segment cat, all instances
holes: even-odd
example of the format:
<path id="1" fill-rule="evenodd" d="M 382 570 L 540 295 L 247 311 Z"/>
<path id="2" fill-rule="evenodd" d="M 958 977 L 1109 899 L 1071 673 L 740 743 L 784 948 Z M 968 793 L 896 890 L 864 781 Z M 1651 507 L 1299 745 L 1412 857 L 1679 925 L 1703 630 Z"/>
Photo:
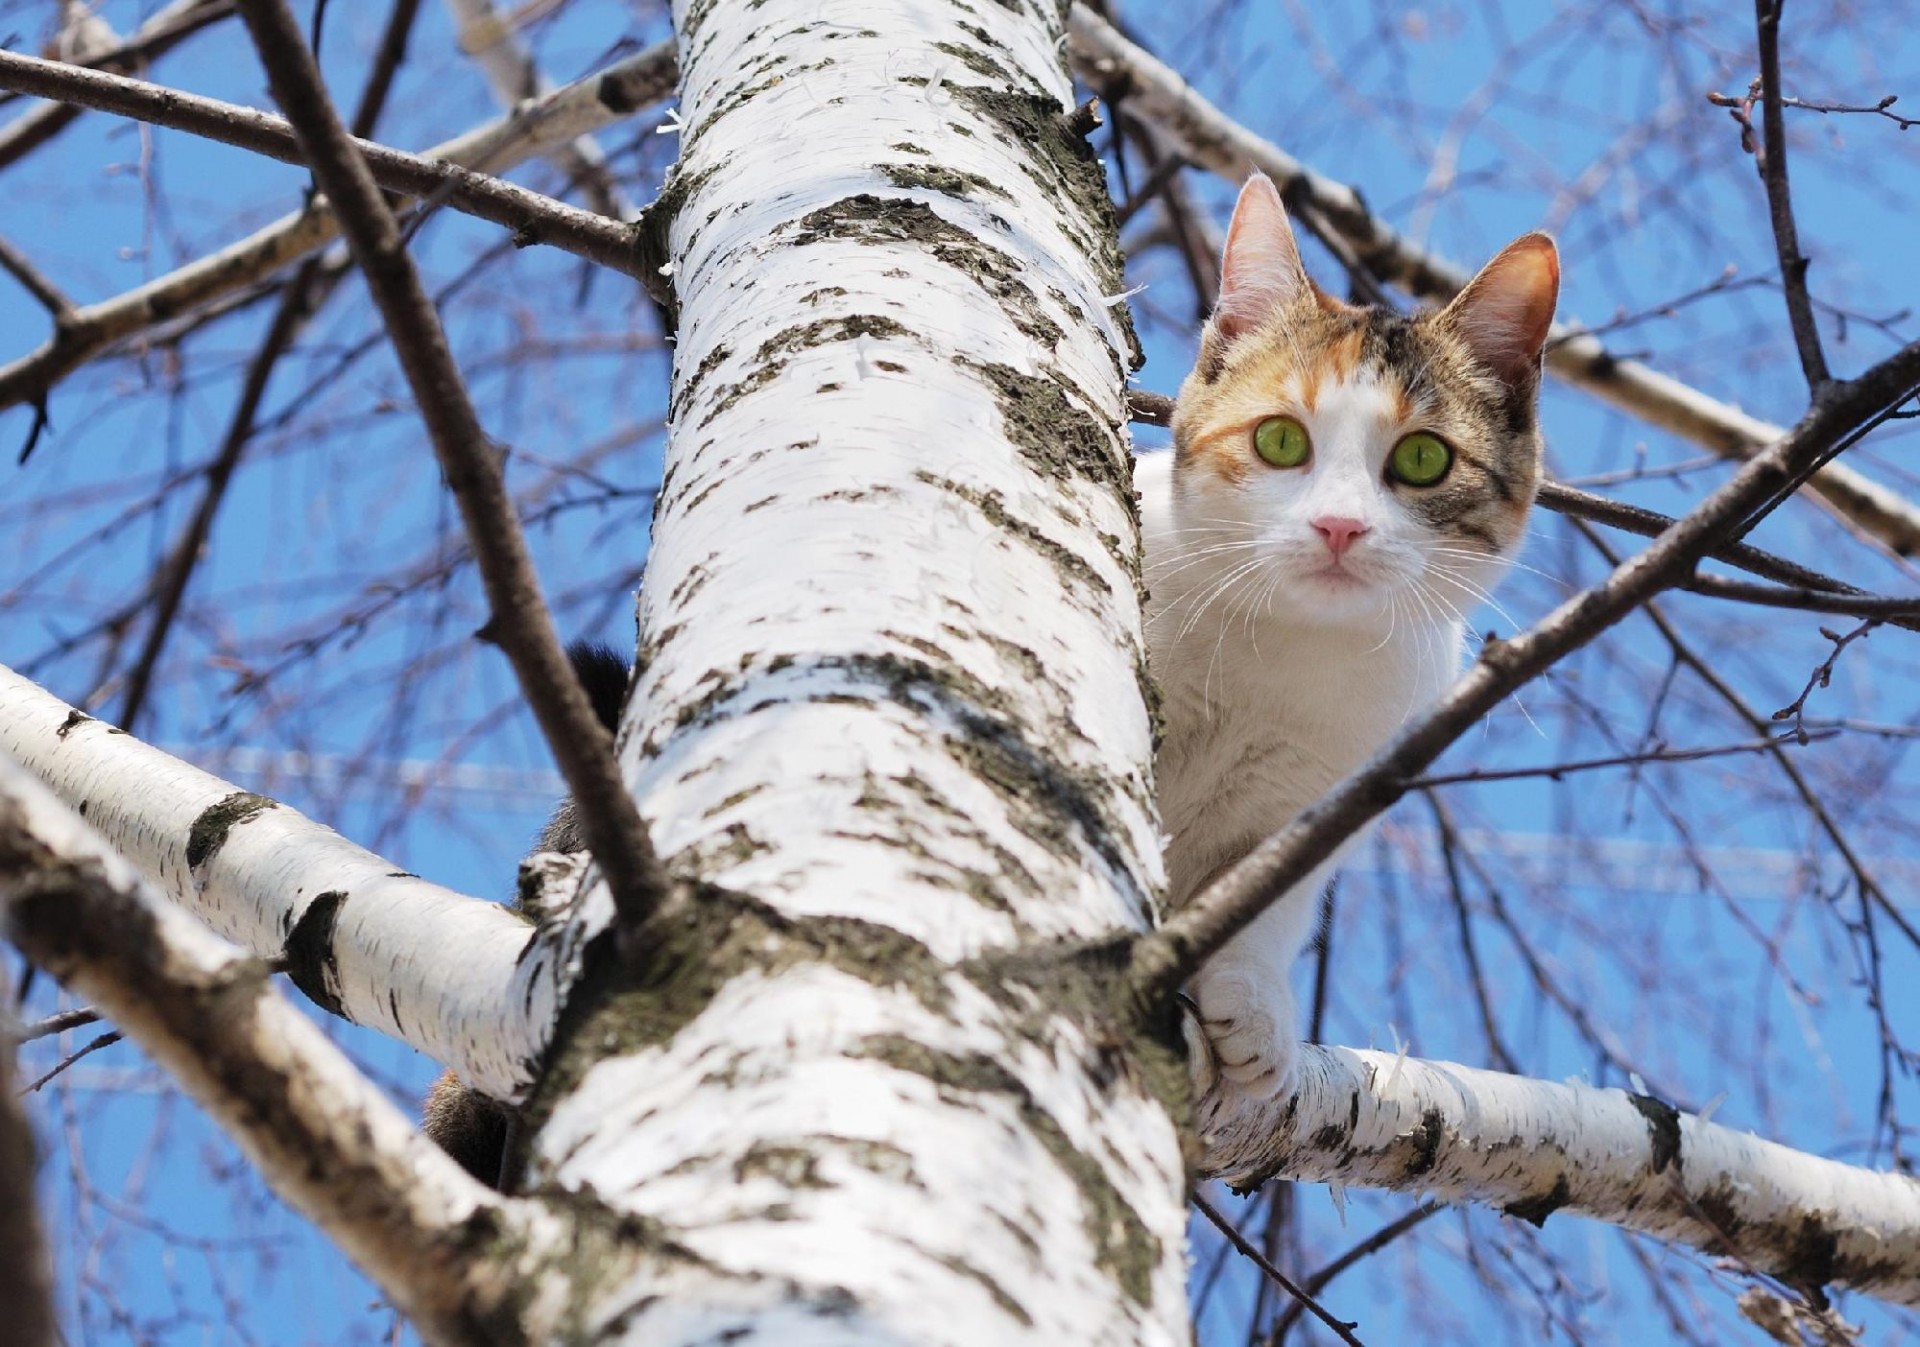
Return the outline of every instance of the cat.
<path id="1" fill-rule="evenodd" d="M 505 1191 L 508 1177 L 502 1170 L 516 1113 L 508 1106 L 467 1088 L 452 1071 L 446 1071 L 432 1084 L 423 1107 L 422 1130 L 475 1177 Z M 630 677 L 628 662 L 612 648 L 581 640 L 568 646 L 568 658 L 598 718 L 611 731 L 617 731 Z M 545 852 L 578 853 L 588 849 L 571 796 L 563 800 L 536 838 L 529 855 Z"/>
<path id="2" fill-rule="evenodd" d="M 1146 556 L 1149 664 L 1163 694 L 1164 735 L 1155 761 L 1172 906 L 1186 901 L 1354 769 L 1445 690 L 1461 667 L 1466 611 L 1486 596 L 1518 548 L 1540 474 L 1537 388 L 1559 283 L 1558 250 L 1545 234 L 1526 234 L 1503 249 L 1447 307 L 1411 318 L 1334 300 L 1307 277 L 1278 191 L 1257 173 L 1240 192 L 1224 248 L 1220 298 L 1201 335 L 1198 359 L 1174 403 L 1173 450 L 1136 459 Z M 1317 928 L 1318 897 L 1355 837 L 1272 904 L 1205 964 L 1190 988 L 1225 1083 L 1253 1098 L 1292 1093 L 1298 1036 L 1290 968 Z"/>

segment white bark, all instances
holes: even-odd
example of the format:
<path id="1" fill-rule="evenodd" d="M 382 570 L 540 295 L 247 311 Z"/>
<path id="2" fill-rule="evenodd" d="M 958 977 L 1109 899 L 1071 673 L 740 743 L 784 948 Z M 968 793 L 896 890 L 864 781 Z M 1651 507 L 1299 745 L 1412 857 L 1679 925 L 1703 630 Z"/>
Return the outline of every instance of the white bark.
<path id="1" fill-rule="evenodd" d="M 592 1316 L 606 1340 L 943 1343 L 1184 1341 L 1182 1163 L 1177 1131 L 1114 1037 L 1119 1020 L 1062 966 L 1023 986 L 1011 959 L 1041 941 L 1141 928 L 1159 879 L 1121 376 L 1128 346 L 1101 173 L 1057 123 L 1069 100 L 1057 22 L 1004 8 L 890 0 L 826 14 L 811 0 L 679 5 L 684 154 L 665 192 L 680 322 L 668 462 L 641 610 L 643 672 L 622 757 L 661 853 L 714 887 L 640 936 L 655 952 L 579 1024 L 533 1146 L 532 1179 L 595 1195 L 698 1257 L 676 1274 L 601 1286 Z"/>
<path id="2" fill-rule="evenodd" d="M 1490 1204 L 1537 1224 L 1558 1211 L 1573 1212 L 1736 1260 L 1802 1289 L 1841 1285 L 1905 1305 L 1920 1305 L 1920 1181 L 1905 1174 L 1872 1171 L 1811 1155 L 1681 1113 L 1656 1100 L 1614 1089 L 1548 1082 L 1374 1051 L 1303 1046 L 1299 1098 L 1255 1107 L 1218 1099 L 1204 1123 L 1205 1171 L 1246 1187 L 1274 1177 L 1396 1189 L 1448 1200 Z"/>
<path id="3" fill-rule="evenodd" d="M 1097 87 L 1118 79 L 1126 86 L 1129 110 L 1165 131 L 1190 161 L 1238 184 L 1256 169 L 1275 179 L 1290 200 L 1314 208 L 1371 270 L 1419 298 L 1444 301 L 1465 286 L 1472 273 L 1410 245 L 1369 211 L 1354 188 L 1321 175 L 1220 112 L 1168 67 L 1123 37 L 1091 10 L 1075 5 L 1070 26 L 1072 59 Z M 1545 362 L 1550 373 L 1638 418 L 1732 459 L 1747 459 L 1788 432 L 1715 399 L 1637 361 L 1612 355 L 1597 338 L 1565 324 L 1554 324 Z M 1920 551 L 1920 506 L 1843 464 L 1828 464 L 1812 477 L 1807 488 L 1838 516 L 1901 556 Z"/>
<path id="4" fill-rule="evenodd" d="M 532 1203 L 503 1199 L 471 1178 L 418 1132 L 312 1021 L 274 989 L 261 962 L 218 937 L 158 893 L 73 810 L 5 754 L 0 754 L 0 932 L 75 993 L 93 1000 L 221 1123 L 275 1189 L 305 1212 L 436 1342 L 489 1341 L 494 1326 L 526 1315 L 517 1295 L 522 1279 L 554 1252 L 566 1225 Z"/>
<path id="5" fill-rule="evenodd" d="M 464 1079 L 497 1098 L 516 1098 L 531 1082 L 578 954 L 550 944 L 507 910 L 423 881 L 296 812 L 210 775 L 76 710 L 0 665 L 0 746 L 91 824 L 159 889 L 224 937 L 261 958 L 289 957 L 294 978 L 316 1002 L 351 1020 L 402 1040 L 454 1068 Z"/>

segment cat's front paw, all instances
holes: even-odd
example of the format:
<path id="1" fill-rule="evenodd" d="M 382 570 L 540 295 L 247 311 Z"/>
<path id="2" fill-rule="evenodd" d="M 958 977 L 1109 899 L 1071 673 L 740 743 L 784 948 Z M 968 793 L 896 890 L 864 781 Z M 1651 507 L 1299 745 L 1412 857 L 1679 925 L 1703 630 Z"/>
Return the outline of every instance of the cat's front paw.
<path id="1" fill-rule="evenodd" d="M 1265 971 L 1230 966 L 1204 969 L 1193 983 L 1200 1019 L 1211 1044 L 1221 1077 L 1230 1088 L 1253 1098 L 1268 1098 L 1293 1093 L 1298 1052 L 1295 1002 L 1286 981 Z"/>

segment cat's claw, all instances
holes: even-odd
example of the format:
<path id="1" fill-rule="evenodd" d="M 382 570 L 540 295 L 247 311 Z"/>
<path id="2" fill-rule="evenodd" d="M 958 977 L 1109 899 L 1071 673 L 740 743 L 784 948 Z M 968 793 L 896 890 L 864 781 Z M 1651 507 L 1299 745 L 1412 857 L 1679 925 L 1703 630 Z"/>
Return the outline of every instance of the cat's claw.
<path id="1" fill-rule="evenodd" d="M 1294 1090 L 1297 1058 L 1294 1003 L 1289 988 L 1268 978 L 1254 979 L 1232 971 L 1220 973 L 1203 972 L 1195 987 L 1201 1020 L 1221 1082 L 1238 1093 L 1257 1100 L 1287 1095 Z"/>

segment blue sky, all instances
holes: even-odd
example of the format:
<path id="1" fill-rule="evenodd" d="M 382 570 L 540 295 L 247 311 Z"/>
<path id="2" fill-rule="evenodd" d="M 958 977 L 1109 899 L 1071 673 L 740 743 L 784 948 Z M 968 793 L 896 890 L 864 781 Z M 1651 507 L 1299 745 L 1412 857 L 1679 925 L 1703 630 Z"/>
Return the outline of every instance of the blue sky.
<path id="1" fill-rule="evenodd" d="M 1632 1069 L 1656 1092 L 1798 1147 L 1880 1164 L 1889 1152 L 1874 1119 L 1882 1067 L 1851 878 L 1778 772 L 1751 757 L 1438 792 L 1469 845 L 1466 922 L 1489 1007 L 1480 1014 L 1428 802 L 1411 798 L 1385 825 L 1340 890 L 1324 1036 L 1487 1064 L 1488 1023 L 1528 1074 L 1622 1085 Z M 1354 183 L 1393 225 L 1461 263 L 1478 264 L 1517 232 L 1550 226 L 1564 251 L 1562 318 L 1601 324 L 1636 315 L 1609 343 L 1762 416 L 1791 422 L 1806 402 L 1777 291 L 1761 192 L 1732 121 L 1703 94 L 1743 89 L 1754 67 L 1746 6 L 1293 3 L 1137 10 L 1145 36 L 1210 99 L 1326 174 Z M 436 574 L 456 526 L 390 360 L 366 343 L 377 323 L 351 284 L 320 315 L 270 387 L 262 435 L 220 523 L 142 733 L 305 810 L 433 880 L 499 897 L 557 787 L 502 660 L 468 638 L 485 615 L 470 573 Z M 374 1291 L 246 1173 L 243 1161 L 124 1044 L 92 1056 L 36 1099 L 69 1318 L 80 1340 L 327 1342 L 385 1339 Z M 490 430 L 513 447 L 512 480 L 531 485 L 586 445 L 603 445 L 590 476 L 564 476 L 532 537 L 565 631 L 625 643 L 659 455 L 667 355 L 629 282 L 536 250 L 491 259 L 500 231 L 443 212 L 421 233 L 418 250 Z M 212 453 L 271 305 L 258 305 L 167 349 L 96 365 L 62 385 L 52 404 L 55 432 L 0 491 L 0 657 L 76 701 L 96 689 L 106 640 L 58 646 L 114 612 L 184 518 L 188 495 L 141 513 L 153 482 Z M 1558 1217 L 1539 1233 L 1482 1212 L 1444 1215 L 1334 1284 L 1327 1298 L 1369 1341 L 1663 1341 L 1672 1333 L 1637 1260 L 1681 1269 L 1672 1294 L 1709 1340 L 1735 1339 L 1728 1277 L 1588 1223 Z M 52 150 L 5 174 L 5 236 L 84 302 L 159 274 L 297 206 L 305 175 L 240 153 L 89 116 Z M 1909 250 L 1920 140 L 1881 117 L 1795 114 L 1795 196 L 1818 297 L 1851 315 L 1825 326 L 1834 366 L 1854 373 L 1910 334 L 1919 287 Z M 1751 737 L 1695 674 L 1671 679 L 1665 638 L 1639 617 L 1491 716 L 1444 766 L 1552 764 L 1657 736 L 1678 746 Z M 1885 627 L 1847 652 L 1808 713 L 1857 727 L 1794 757 L 1897 903 L 1911 905 L 1916 857 L 1908 741 L 1856 728 L 1920 724 L 1912 635 Z M 1902 92 L 1920 109 L 1920 46 L 1897 5 L 1795 5 L 1787 11 L 1788 84 L 1807 99 L 1864 103 Z M 1542 404 L 1553 470 L 1571 479 L 1644 471 L 1606 491 L 1673 513 L 1723 477 L 1690 447 L 1551 385 Z M 1678 596 L 1663 606 L 1717 676 L 1765 715 L 1795 698 L 1845 622 Z M 492 114 L 484 83 L 452 50 L 444 14 L 427 4 L 385 128 L 397 144 L 422 147 Z M 1140 386 L 1171 393 L 1190 360 L 1196 313 L 1184 268 L 1169 251 L 1143 247 L 1130 267 L 1147 353 Z M 1512 630 L 1604 572 L 1592 546 L 1549 516 L 1479 630 Z M 1865 585 L 1912 593 L 1920 578 L 1797 503 L 1768 520 L 1754 540 Z M 566 79 L 664 31 L 660 12 L 578 3 L 535 33 L 546 69 Z M 1344 1221 L 1323 1187 L 1299 1187 L 1287 1251 L 1306 1271 L 1413 1204 L 1403 1195 L 1347 1194 Z M 264 106 L 263 81 L 236 30 L 198 36 L 155 74 L 201 92 Z M 333 6 L 325 52 L 336 89 L 355 90 L 384 7 Z M 649 198 L 673 144 L 644 119 L 604 137 L 632 195 Z M 409 1107 L 432 1065 L 378 1037 L 336 1026 L 342 1041 Z M 1233 1260 L 1206 1301 L 1203 1342 L 1242 1341 L 1258 1278 Z M 1849 455 L 1855 466 L 1917 497 L 1912 432 L 1897 425 Z M 1915 1036 L 1914 951 L 1884 941 L 1885 1021 Z M 46 316 L 12 285 L 0 283 L 1 360 L 41 340 Z M 0 0 L 0 33 L 37 43 L 44 7 Z M 1189 173 L 1195 197 L 1222 224 L 1235 186 Z M 1913 1330 L 1854 1300 L 1874 1342 L 1910 1341 Z M 0 413 L 0 444 L 26 433 L 19 410 Z M 1891 1085 L 1908 1115 L 1920 1103 L 1907 1073 Z M 1308 244 L 1309 266 L 1337 289 L 1331 260 Z M 1203 1233 L 1196 1246 L 1198 1286 L 1217 1242 Z M 122 28 L 143 8 L 107 5 Z M 29 1014 L 55 1004 L 43 979 Z"/>

